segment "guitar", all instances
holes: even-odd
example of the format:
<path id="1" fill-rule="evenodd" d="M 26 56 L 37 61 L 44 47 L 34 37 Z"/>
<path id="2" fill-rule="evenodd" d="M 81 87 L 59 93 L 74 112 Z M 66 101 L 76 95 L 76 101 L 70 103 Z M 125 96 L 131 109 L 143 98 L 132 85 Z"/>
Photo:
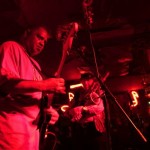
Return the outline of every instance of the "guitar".
<path id="1" fill-rule="evenodd" d="M 57 70 L 54 75 L 55 77 L 59 77 L 61 72 L 67 56 L 68 55 L 72 45 L 73 39 L 78 30 L 78 24 L 76 22 L 70 23 L 67 27 L 67 33 L 66 30 L 66 25 L 64 31 L 66 32 L 65 37 L 62 37 L 61 39 L 63 43 L 62 52 L 62 57 L 59 65 Z M 47 138 L 47 134 L 50 133 L 46 131 L 48 131 L 48 123 L 50 119 L 50 116 L 44 113 L 43 109 L 41 112 L 41 116 L 42 116 L 39 123 L 40 135 L 40 149 L 44 149 L 45 142 L 45 138 Z M 42 109 L 45 108 L 49 108 L 51 105 L 54 95 L 55 94 L 44 94 L 44 99 L 42 101 Z"/>

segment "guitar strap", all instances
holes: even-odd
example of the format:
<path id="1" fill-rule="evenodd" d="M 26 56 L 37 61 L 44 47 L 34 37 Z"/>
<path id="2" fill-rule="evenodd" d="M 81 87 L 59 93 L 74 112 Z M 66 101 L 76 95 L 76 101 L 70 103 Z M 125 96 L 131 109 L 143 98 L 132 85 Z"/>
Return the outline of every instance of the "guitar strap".
<path id="1" fill-rule="evenodd" d="M 42 93 L 42 97 L 40 101 L 40 104 L 39 108 L 40 106 L 40 111 L 38 115 L 33 123 L 37 125 L 38 125 L 38 129 L 40 129 L 42 125 L 44 118 L 45 120 L 44 112 L 44 108 L 49 107 L 51 107 L 47 105 L 49 104 L 47 95 L 44 93 Z M 42 72 L 32 59 L 28 54 L 24 48 L 23 48 L 25 53 L 29 59 L 35 69 L 36 69 L 43 79 L 46 79 L 47 78 L 46 75 L 45 76 Z"/>
<path id="2" fill-rule="evenodd" d="M 32 59 L 28 54 L 26 51 L 25 52 L 32 64 L 35 69 L 36 69 L 43 79 L 46 79 L 47 78 L 46 75 L 45 76 L 35 63 Z"/>
<path id="3" fill-rule="evenodd" d="M 47 128 L 48 123 L 51 118 L 51 115 L 49 115 L 45 114 L 44 110 L 45 108 L 49 108 L 51 105 L 52 100 L 53 96 L 50 97 L 51 93 L 49 96 L 45 93 L 42 93 L 42 97 L 40 101 L 40 110 L 36 118 L 33 123 L 33 124 L 37 125 L 37 129 L 39 129 L 40 134 L 39 145 L 39 149 L 42 150 L 46 148 L 44 148 L 45 146 L 45 135 Z M 47 78 L 38 67 L 32 59 L 28 54 L 26 51 L 25 52 L 32 64 L 44 80 L 45 79 Z M 53 133 L 54 138 L 56 136 L 54 136 L 55 134 Z M 52 134 L 52 131 L 51 132 Z"/>

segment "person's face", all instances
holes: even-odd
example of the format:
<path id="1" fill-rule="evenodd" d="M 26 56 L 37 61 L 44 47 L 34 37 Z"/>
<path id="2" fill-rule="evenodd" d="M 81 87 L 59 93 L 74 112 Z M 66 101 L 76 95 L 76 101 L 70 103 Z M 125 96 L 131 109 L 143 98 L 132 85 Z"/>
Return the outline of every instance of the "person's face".
<path id="1" fill-rule="evenodd" d="M 29 31 L 29 35 L 28 35 L 26 44 L 28 53 L 32 56 L 34 56 L 40 53 L 44 48 L 45 44 L 47 41 L 49 37 L 49 33 L 47 31 L 44 27 L 38 27 L 40 28 L 32 29 L 33 30 Z"/>

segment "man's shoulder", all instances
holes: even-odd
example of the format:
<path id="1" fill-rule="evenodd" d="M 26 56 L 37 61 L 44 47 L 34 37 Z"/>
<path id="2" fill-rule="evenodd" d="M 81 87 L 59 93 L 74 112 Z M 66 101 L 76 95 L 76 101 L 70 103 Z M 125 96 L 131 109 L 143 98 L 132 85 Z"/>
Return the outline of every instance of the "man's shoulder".
<path id="1" fill-rule="evenodd" d="M 0 51 L 3 52 L 8 53 L 6 52 L 11 53 L 12 51 L 13 54 L 16 53 L 20 52 L 23 48 L 20 43 L 19 45 L 19 42 L 13 41 L 12 41 L 7 41 L 3 43 L 2 43 L 0 47 Z"/>
<path id="2" fill-rule="evenodd" d="M 13 41 L 9 40 L 11 41 L 6 41 L 1 44 L 1 46 L 16 46 L 19 45 L 17 46 L 21 45 L 16 41 Z"/>

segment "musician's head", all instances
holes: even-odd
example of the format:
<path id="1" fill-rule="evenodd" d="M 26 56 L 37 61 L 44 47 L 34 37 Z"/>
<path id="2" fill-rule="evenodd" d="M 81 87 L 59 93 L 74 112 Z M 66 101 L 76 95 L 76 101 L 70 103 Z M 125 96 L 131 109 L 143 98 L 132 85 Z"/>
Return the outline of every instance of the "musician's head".
<path id="1" fill-rule="evenodd" d="M 38 54 L 43 50 L 46 43 L 51 36 L 50 32 L 48 28 L 42 25 L 43 26 L 37 26 L 31 27 L 25 30 L 25 31 L 21 39 L 22 44 L 25 46 L 26 50 L 29 54 L 29 55 L 34 56 Z"/>

